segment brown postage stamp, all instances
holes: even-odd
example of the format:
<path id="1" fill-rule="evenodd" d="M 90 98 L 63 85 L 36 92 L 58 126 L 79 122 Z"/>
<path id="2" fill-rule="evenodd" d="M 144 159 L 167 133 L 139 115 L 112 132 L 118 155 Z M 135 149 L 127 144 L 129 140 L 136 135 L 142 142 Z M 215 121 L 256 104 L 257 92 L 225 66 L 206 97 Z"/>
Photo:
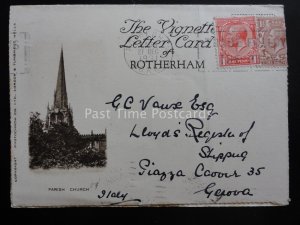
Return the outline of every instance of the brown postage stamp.
<path id="1" fill-rule="evenodd" d="M 279 66 L 287 66 L 287 51 L 286 36 L 284 18 L 282 17 L 273 17 L 271 18 L 257 18 L 257 30 L 259 45 L 259 52 L 260 62 L 262 65 Z"/>

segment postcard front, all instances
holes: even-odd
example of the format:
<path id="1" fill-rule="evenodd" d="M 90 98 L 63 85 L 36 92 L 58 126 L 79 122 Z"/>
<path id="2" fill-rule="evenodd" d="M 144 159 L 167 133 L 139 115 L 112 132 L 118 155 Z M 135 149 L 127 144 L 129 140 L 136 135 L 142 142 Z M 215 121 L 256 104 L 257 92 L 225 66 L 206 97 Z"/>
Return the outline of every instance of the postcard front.
<path id="1" fill-rule="evenodd" d="M 10 93 L 11 115 L 11 198 L 13 207 L 90 206 L 212 206 L 287 205 L 289 201 L 289 191 L 287 81 L 287 44 L 283 6 L 258 6 L 162 5 L 140 6 L 78 5 L 60 6 L 12 6 L 10 14 Z"/>

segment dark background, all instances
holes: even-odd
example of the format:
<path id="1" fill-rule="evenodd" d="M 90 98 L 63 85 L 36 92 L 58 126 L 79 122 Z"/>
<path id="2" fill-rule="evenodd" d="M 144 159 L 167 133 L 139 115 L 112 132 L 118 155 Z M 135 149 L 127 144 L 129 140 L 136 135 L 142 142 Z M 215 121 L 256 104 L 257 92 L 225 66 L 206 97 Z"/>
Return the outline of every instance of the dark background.
<path id="1" fill-rule="evenodd" d="M 1 196 L 0 200 L 1 206 L 1 223 L 15 223 L 20 220 L 17 224 L 24 224 L 26 219 L 30 224 L 36 222 L 43 225 L 46 222 L 72 224 L 76 222 L 87 224 L 115 224 L 119 223 L 158 224 L 162 223 L 167 224 L 176 223 L 185 225 L 192 224 L 201 224 L 205 223 L 212 224 L 224 224 L 228 223 L 235 224 L 272 224 L 280 222 L 287 224 L 299 224 L 300 211 L 297 207 L 299 200 L 299 153 L 300 149 L 297 143 L 297 137 L 299 134 L 299 115 L 297 112 L 297 105 L 300 105 L 298 88 L 299 90 L 300 86 L 300 46 L 300 1 L 294 0 L 254 0 L 250 1 L 242 0 L 224 1 L 218 0 L 154 0 L 150 1 L 140 0 L 134 0 L 130 1 L 122 0 L 112 0 L 98 1 L 86 0 L 78 1 L 30 0 L 28 1 L 22 0 L 1 1 L 1 11 L 0 15 L 1 29 L 1 45 L 0 75 L 1 79 L 0 86 L 1 95 L 0 102 L 1 122 L 0 120 L 1 132 L 0 140 L 1 148 L 0 164 L 1 176 L 0 175 Z M 10 129 L 9 94 L 8 31 L 9 5 L 35 5 L 37 4 L 283 4 L 285 7 L 285 15 L 287 31 L 288 55 L 288 62 L 289 66 L 288 70 L 289 120 L 289 140 L 290 162 L 290 195 L 291 201 L 289 206 L 281 207 L 233 207 L 221 208 L 217 207 L 207 208 L 112 208 L 76 208 L 54 209 L 14 209 L 10 208 Z M 7 216 L 9 220 L 3 222 L 3 215 Z"/>

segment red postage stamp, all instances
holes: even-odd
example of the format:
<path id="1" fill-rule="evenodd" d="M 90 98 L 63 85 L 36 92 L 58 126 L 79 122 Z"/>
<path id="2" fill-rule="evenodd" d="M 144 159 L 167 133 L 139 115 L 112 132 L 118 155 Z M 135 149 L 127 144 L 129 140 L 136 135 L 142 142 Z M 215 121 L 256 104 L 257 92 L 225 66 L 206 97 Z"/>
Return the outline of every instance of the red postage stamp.
<path id="1" fill-rule="evenodd" d="M 259 58 L 257 44 L 256 40 L 257 36 L 256 22 L 255 17 L 251 16 L 252 17 L 244 17 L 222 18 L 215 18 L 219 54 L 218 54 L 220 66 L 230 66 L 249 65 L 260 64 Z"/>
<path id="2" fill-rule="evenodd" d="M 287 51 L 285 26 L 284 17 L 271 17 L 261 18 L 261 17 L 257 19 L 258 46 L 260 59 L 260 63 L 263 65 L 279 66 L 283 66 L 287 65 Z"/>

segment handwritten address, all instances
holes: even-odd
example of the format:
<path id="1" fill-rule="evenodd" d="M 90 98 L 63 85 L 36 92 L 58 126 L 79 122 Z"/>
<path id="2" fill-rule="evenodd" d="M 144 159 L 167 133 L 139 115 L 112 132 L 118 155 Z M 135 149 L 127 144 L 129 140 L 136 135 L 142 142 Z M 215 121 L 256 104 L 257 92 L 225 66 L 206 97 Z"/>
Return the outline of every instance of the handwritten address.
<path id="1" fill-rule="evenodd" d="M 161 182 L 173 182 L 178 179 L 192 178 L 197 179 L 209 178 L 209 182 L 193 192 L 194 195 L 202 195 L 206 198 L 216 202 L 223 198 L 229 197 L 242 196 L 252 197 L 255 193 L 251 187 L 233 188 L 224 187 L 218 183 L 220 179 L 232 179 L 236 180 L 244 176 L 262 176 L 267 168 L 263 165 L 258 167 L 252 166 L 243 168 L 243 165 L 249 156 L 249 152 L 245 150 L 232 149 L 229 151 L 222 151 L 222 143 L 236 141 L 242 146 L 247 144 L 247 140 L 255 131 L 256 120 L 250 120 L 248 125 L 239 128 L 230 126 L 223 128 L 211 129 L 206 122 L 222 115 L 217 111 L 213 102 L 201 101 L 200 95 L 196 94 L 187 102 L 178 101 L 172 102 L 160 102 L 155 95 L 149 97 L 136 100 L 135 96 L 127 96 L 125 97 L 121 94 L 117 94 L 111 101 L 105 102 L 115 110 L 121 109 L 130 110 L 134 107 L 142 111 L 147 109 L 172 110 L 182 110 L 185 106 L 190 110 L 206 110 L 207 116 L 203 118 L 193 117 L 186 118 L 180 127 L 176 129 L 155 129 L 151 125 L 151 129 L 147 126 L 140 127 L 138 123 L 133 124 L 133 128 L 129 132 L 129 138 L 134 139 L 147 138 L 151 138 L 155 141 L 159 139 L 181 138 L 187 138 L 195 143 L 199 144 L 198 158 L 199 162 L 195 166 L 192 174 L 183 168 L 169 169 L 162 169 L 153 159 L 145 158 L 139 160 L 137 168 L 137 175 L 144 177 L 156 177 Z M 236 168 L 229 169 L 221 164 L 229 161 L 236 164 Z M 175 121 L 180 125 L 182 123 Z"/>

